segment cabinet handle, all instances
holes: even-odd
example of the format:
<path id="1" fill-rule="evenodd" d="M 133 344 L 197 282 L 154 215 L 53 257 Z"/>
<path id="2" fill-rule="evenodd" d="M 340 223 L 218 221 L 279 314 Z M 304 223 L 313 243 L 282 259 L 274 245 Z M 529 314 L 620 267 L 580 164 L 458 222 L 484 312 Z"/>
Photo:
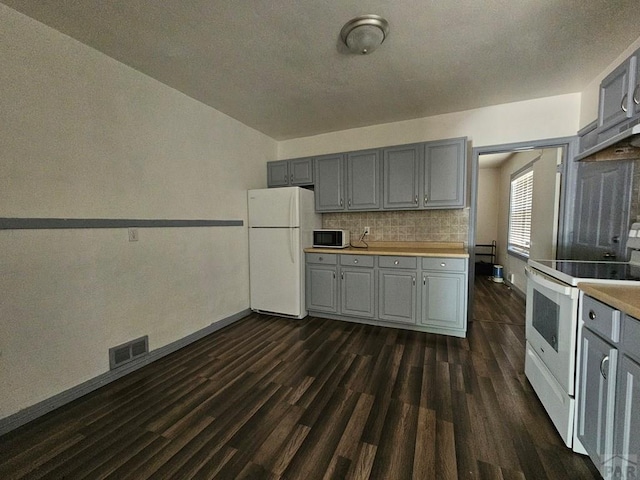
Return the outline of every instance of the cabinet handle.
<path id="1" fill-rule="evenodd" d="M 418 203 L 418 195 L 415 195 L 414 203 L 417 205 Z"/>
<path id="2" fill-rule="evenodd" d="M 424 199 L 424 205 L 427 205 L 428 201 L 428 195 L 425 194 Z"/>
<path id="3" fill-rule="evenodd" d="M 440 267 L 446 267 L 446 263 L 444 262 L 443 261 L 440 265 L 442 266 Z"/>
<path id="4" fill-rule="evenodd" d="M 290 182 L 293 183 L 294 176 L 292 173 L 290 176 Z"/>
<path id="5" fill-rule="evenodd" d="M 358 263 L 358 259 L 354 259 L 354 264 L 357 264 Z"/>
<path id="6" fill-rule="evenodd" d="M 604 367 L 605 362 L 608 362 L 609 360 L 609 356 L 607 355 L 605 356 L 604 356 L 600 364 L 600 370 L 601 374 L 606 381 L 607 378 L 607 373 Z"/>
<path id="7" fill-rule="evenodd" d="M 344 206 L 343 205 L 343 200 L 341 197 L 340 202 L 340 207 Z"/>
<path id="8" fill-rule="evenodd" d="M 416 284 L 416 278 L 414 277 L 412 278 L 413 284 L 414 287 Z"/>
<path id="9" fill-rule="evenodd" d="M 424 276 L 423 279 L 423 285 L 427 286 L 426 285 L 426 276 Z"/>
<path id="10" fill-rule="evenodd" d="M 344 280 L 344 272 L 342 272 L 341 275 L 341 279 Z"/>
<path id="11" fill-rule="evenodd" d="M 333 276 L 333 279 L 337 278 L 336 277 L 336 273 L 334 272 L 332 272 Z"/>
<path id="12" fill-rule="evenodd" d="M 394 265 L 399 265 L 399 261 L 397 259 L 395 262 L 394 260 Z"/>
<path id="13" fill-rule="evenodd" d="M 637 84 L 635 88 L 633 94 L 633 101 L 636 105 L 640 105 L 640 97 L 638 97 L 638 93 L 640 92 L 640 84 Z"/>
<path id="14" fill-rule="evenodd" d="M 319 260 L 320 262 L 323 261 L 323 257 L 319 257 Z"/>
<path id="15" fill-rule="evenodd" d="M 589 319 L 591 320 L 595 320 L 597 316 L 595 312 L 596 311 L 590 310 L 588 314 Z"/>
<path id="16" fill-rule="evenodd" d="M 349 199 L 348 202 L 348 206 L 351 207 L 352 203 L 351 199 Z"/>
<path id="17" fill-rule="evenodd" d="M 626 112 L 628 111 L 627 108 L 626 104 L 627 102 L 628 94 L 625 94 L 622 99 L 621 103 L 621 107 L 622 111 Z"/>

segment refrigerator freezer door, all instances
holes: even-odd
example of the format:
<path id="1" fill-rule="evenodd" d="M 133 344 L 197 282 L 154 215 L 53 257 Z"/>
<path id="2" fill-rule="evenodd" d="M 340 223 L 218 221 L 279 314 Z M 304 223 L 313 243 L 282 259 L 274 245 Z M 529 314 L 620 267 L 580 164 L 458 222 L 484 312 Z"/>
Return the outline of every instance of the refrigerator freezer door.
<path id="1" fill-rule="evenodd" d="M 296 227 L 300 226 L 299 211 L 300 211 L 299 198 L 300 189 L 297 187 L 287 187 L 283 188 L 279 188 L 252 190 L 248 190 L 249 227 Z"/>
<path id="2" fill-rule="evenodd" d="M 306 315 L 304 309 L 301 273 L 301 260 L 300 233 L 298 228 L 249 228 L 250 254 L 250 287 L 251 309 L 266 312 L 271 312 L 298 317 Z"/>

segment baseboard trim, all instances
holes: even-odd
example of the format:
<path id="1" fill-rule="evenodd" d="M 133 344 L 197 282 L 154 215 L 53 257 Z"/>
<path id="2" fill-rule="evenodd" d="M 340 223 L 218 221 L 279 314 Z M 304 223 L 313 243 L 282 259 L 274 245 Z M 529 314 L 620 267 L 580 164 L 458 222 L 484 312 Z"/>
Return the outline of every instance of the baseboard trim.
<path id="1" fill-rule="evenodd" d="M 0 420 L 0 435 L 3 435 L 28 423 L 107 384 L 127 375 L 206 336 L 234 323 L 252 313 L 250 308 L 215 322 L 204 328 L 176 341 L 152 351 L 147 355 L 131 362 L 97 376 L 76 386 L 35 404 Z"/>

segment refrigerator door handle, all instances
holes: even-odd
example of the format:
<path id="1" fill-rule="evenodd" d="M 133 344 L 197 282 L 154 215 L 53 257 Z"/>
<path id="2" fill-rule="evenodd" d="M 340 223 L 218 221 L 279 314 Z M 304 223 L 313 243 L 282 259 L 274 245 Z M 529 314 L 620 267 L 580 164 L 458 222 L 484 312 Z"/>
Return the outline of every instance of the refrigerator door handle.
<path id="1" fill-rule="evenodd" d="M 291 227 L 295 226 L 295 214 L 294 210 L 295 204 L 295 194 L 292 190 L 289 205 L 289 227 Z"/>
<path id="2" fill-rule="evenodd" d="M 289 228 L 289 248 L 290 258 L 292 263 L 295 263 L 294 254 L 294 247 L 295 239 L 296 229 L 292 228 Z"/>

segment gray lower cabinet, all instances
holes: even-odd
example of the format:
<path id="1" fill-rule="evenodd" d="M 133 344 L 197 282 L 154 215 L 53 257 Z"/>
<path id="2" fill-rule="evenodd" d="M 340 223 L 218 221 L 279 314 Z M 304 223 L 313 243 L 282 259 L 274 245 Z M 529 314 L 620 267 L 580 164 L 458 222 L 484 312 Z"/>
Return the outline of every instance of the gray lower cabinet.
<path id="1" fill-rule="evenodd" d="M 316 157 L 314 162 L 315 194 L 315 210 L 319 212 L 343 211 L 345 208 L 344 191 L 345 193 L 345 177 L 344 154 L 336 154 L 334 155 L 327 155 L 320 157 Z"/>
<path id="2" fill-rule="evenodd" d="M 614 437 L 613 464 L 605 465 L 605 469 L 611 472 L 613 478 L 638 478 L 640 463 L 640 336 L 640 320 L 625 314 L 623 321 L 622 344 L 617 382 L 615 418 L 614 423 Z M 635 473 L 635 477 L 628 474 L 631 472 Z"/>
<path id="3" fill-rule="evenodd" d="M 614 463 L 605 465 L 605 469 L 613 473 L 612 478 L 626 478 L 616 472 L 627 472 L 634 471 L 637 479 L 639 465 L 640 451 L 640 365 L 626 355 L 621 359 L 618 377 L 618 385 L 616 395 L 616 411 L 614 423 L 614 453 L 613 457 Z"/>
<path id="4" fill-rule="evenodd" d="M 410 324 L 416 325 L 418 260 L 416 257 L 393 256 L 378 256 L 378 316 L 380 320 Z"/>
<path id="5" fill-rule="evenodd" d="M 269 188 L 275 187 L 294 186 L 308 186 L 314 184 L 313 169 L 313 157 L 288 160 L 267 162 L 267 183 Z"/>
<path id="6" fill-rule="evenodd" d="M 387 255 L 370 255 L 346 253 L 328 254 L 306 253 L 307 305 L 310 315 L 398 327 L 462 337 L 466 337 L 467 313 L 467 284 L 468 258 L 432 257 L 424 258 Z"/>
<path id="7" fill-rule="evenodd" d="M 589 329 L 583 328 L 581 338 L 581 355 L 579 379 L 579 391 L 577 423 L 577 436 L 596 466 L 603 474 L 604 461 L 610 459 L 613 448 L 613 418 L 615 398 L 617 355 L 617 350 L 613 345 L 601 338 Z"/>
<path id="8" fill-rule="evenodd" d="M 378 278 L 379 284 L 378 302 L 379 318 L 386 321 L 412 324 L 416 324 L 416 283 L 417 271 L 390 270 L 380 269 Z"/>
<path id="9" fill-rule="evenodd" d="M 338 278 L 337 255 L 333 254 L 306 254 L 306 304 L 308 310 L 330 313 L 337 313 L 339 308 L 338 301 Z"/>
<path id="10" fill-rule="evenodd" d="M 460 258 L 428 257 L 422 259 L 421 292 L 421 308 L 420 323 L 437 331 L 455 332 L 461 336 L 465 335 L 467 322 L 468 260 Z"/>
<path id="11" fill-rule="evenodd" d="M 465 274 L 457 274 L 433 272 L 422 272 L 422 287 L 421 298 L 422 302 L 421 323 L 425 325 L 450 329 L 463 329 L 466 317 L 466 297 L 465 292 L 467 283 Z"/>
<path id="12" fill-rule="evenodd" d="M 343 315 L 371 318 L 375 318 L 375 277 L 373 268 L 351 267 L 341 267 L 340 274 L 341 309 L 340 310 Z"/>

